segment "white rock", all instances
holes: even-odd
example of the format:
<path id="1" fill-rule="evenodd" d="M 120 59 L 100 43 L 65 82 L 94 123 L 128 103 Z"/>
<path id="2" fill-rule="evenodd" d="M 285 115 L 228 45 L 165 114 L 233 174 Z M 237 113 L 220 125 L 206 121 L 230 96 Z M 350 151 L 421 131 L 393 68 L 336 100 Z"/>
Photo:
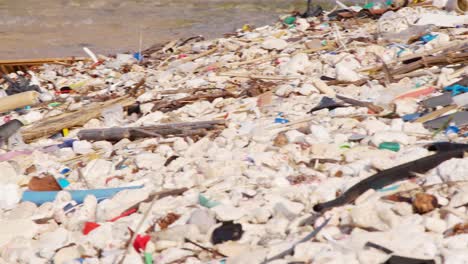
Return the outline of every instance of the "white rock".
<path id="1" fill-rule="evenodd" d="M 307 19 L 301 18 L 297 18 L 295 23 L 296 27 L 295 28 L 300 31 L 304 31 L 303 32 L 307 30 L 310 26 L 310 24 Z"/>
<path id="2" fill-rule="evenodd" d="M 431 132 L 423 126 L 423 123 L 419 123 L 405 122 L 403 125 L 403 131 L 406 133 L 413 133 L 424 134 L 428 134 Z"/>
<path id="3" fill-rule="evenodd" d="M 286 75 L 293 74 L 293 75 L 297 74 L 304 73 L 304 69 L 310 64 L 309 58 L 308 58 L 307 54 L 301 53 L 299 53 L 295 55 L 287 62 L 280 66 L 280 70 L 279 71 L 281 75 Z"/>
<path id="4" fill-rule="evenodd" d="M 354 70 L 360 67 L 360 65 L 358 61 L 354 59 L 348 58 L 347 58 L 335 65 L 336 71 L 336 76 L 338 80 L 343 81 L 352 82 L 357 81 L 361 79 L 361 76 L 355 71 Z"/>
<path id="5" fill-rule="evenodd" d="M 73 151 L 77 154 L 83 155 L 84 154 L 88 154 L 94 152 L 92 145 L 90 142 L 83 140 L 79 141 L 74 141 L 73 144 Z"/>
<path id="6" fill-rule="evenodd" d="M 454 195 L 451 197 L 450 202 L 450 207 L 455 208 L 468 204 L 468 188 L 463 188 L 463 189 L 459 191 Z"/>
<path id="7" fill-rule="evenodd" d="M 197 63 L 191 62 L 187 62 L 178 66 L 177 69 L 179 71 L 186 74 L 194 72 L 199 66 Z"/>
<path id="8" fill-rule="evenodd" d="M 290 220 L 292 220 L 298 216 L 303 210 L 305 206 L 301 203 L 293 202 L 286 199 L 281 199 L 281 200 L 275 203 L 274 208 L 275 214 L 278 215 L 283 216 Z"/>
<path id="9" fill-rule="evenodd" d="M 29 112 L 25 115 L 22 116 L 22 120 L 24 120 L 26 124 L 31 124 L 42 119 L 44 115 L 37 111 L 32 111 L 30 112 Z"/>
<path id="10" fill-rule="evenodd" d="M 408 145 L 411 141 L 410 137 L 406 134 L 404 132 L 396 131 L 379 131 L 374 134 L 371 139 L 371 143 L 375 146 L 379 146 L 380 143 L 385 142 L 394 142 L 399 143 L 404 145 Z"/>
<path id="11" fill-rule="evenodd" d="M 305 134 L 302 133 L 296 130 L 290 130 L 285 133 L 285 135 L 288 140 L 288 142 L 293 143 L 297 143 L 304 142 L 305 138 Z"/>
<path id="12" fill-rule="evenodd" d="M 310 95 L 314 93 L 318 93 L 319 91 L 311 84 L 305 83 L 307 84 L 304 84 L 300 87 L 299 92 L 302 95 L 306 96 Z"/>
<path id="13" fill-rule="evenodd" d="M 436 169 L 437 176 L 444 182 L 461 181 L 467 181 L 468 179 L 468 174 L 466 173 L 468 170 L 468 158 L 463 158 L 465 159 L 453 159 L 446 161 L 439 165 Z"/>
<path id="14" fill-rule="evenodd" d="M 409 98 L 405 98 L 403 99 L 399 99 L 394 101 L 394 102 L 396 106 L 396 113 L 400 115 L 400 116 L 417 112 L 419 106 L 417 101 L 415 100 L 417 99 Z"/>
<path id="15" fill-rule="evenodd" d="M 0 186 L 0 209 L 7 210 L 12 209 L 18 204 L 21 199 L 20 191 L 17 184 L 3 184 L 1 185 Z"/>
<path id="16" fill-rule="evenodd" d="M 105 221 L 113 218 L 118 216 L 127 209 L 132 206 L 148 198 L 150 192 L 146 189 L 137 189 L 133 190 L 124 190 L 119 192 L 114 196 L 110 199 L 105 200 L 97 205 L 97 209 L 96 216 L 98 221 Z"/>
<path id="17" fill-rule="evenodd" d="M 165 117 L 165 114 L 159 111 L 157 111 L 155 112 L 149 113 L 149 114 L 140 118 L 135 124 L 137 125 L 146 126 L 157 125 L 161 122 L 159 121 Z"/>
<path id="18" fill-rule="evenodd" d="M 105 152 L 112 152 L 113 148 L 112 143 L 107 141 L 97 141 L 92 144 L 94 149 L 99 150 L 101 150 Z"/>
<path id="19" fill-rule="evenodd" d="M 288 44 L 285 40 L 274 38 L 269 38 L 262 43 L 262 48 L 269 50 L 281 50 L 285 49 L 288 45 Z"/>
<path id="20" fill-rule="evenodd" d="M 263 224 L 267 222 L 270 218 L 271 216 L 271 212 L 265 208 L 261 207 L 259 208 L 257 208 L 250 212 L 249 215 L 253 217 L 253 221 L 254 223 Z"/>
<path id="21" fill-rule="evenodd" d="M 231 257 L 226 260 L 226 264 L 236 264 L 257 263 L 261 263 L 266 259 L 267 253 L 267 249 L 259 249 L 250 251 L 249 250 L 249 254 L 243 254 L 233 257 Z"/>
<path id="22" fill-rule="evenodd" d="M 217 245 L 216 244 L 216 249 L 222 254 L 228 257 L 234 257 L 243 254 L 243 253 L 251 251 L 250 245 L 246 244 L 241 244 L 234 241 L 227 241 L 227 242 Z"/>
<path id="23" fill-rule="evenodd" d="M 84 177 L 94 186 L 96 187 L 105 185 L 105 182 L 106 178 L 110 177 L 113 171 L 113 163 L 109 161 L 101 159 L 95 159 L 88 163 L 82 172 Z"/>
<path id="24" fill-rule="evenodd" d="M 445 221 L 441 219 L 434 217 L 427 217 L 424 219 L 424 223 L 427 230 L 430 231 L 438 233 L 443 233 L 447 228 Z"/>
<path id="25" fill-rule="evenodd" d="M 288 97 L 294 90 L 294 88 L 290 85 L 284 84 L 279 86 L 275 92 L 276 95 L 282 97 Z"/>
<path id="26" fill-rule="evenodd" d="M 48 257 L 48 258 L 52 256 L 55 252 L 55 250 L 60 248 L 66 245 L 68 240 L 68 231 L 63 228 L 60 227 L 52 232 L 48 232 L 43 234 L 39 237 L 38 244 L 40 251 L 41 256 Z"/>
<path id="27" fill-rule="evenodd" d="M 194 254 L 192 251 L 175 248 L 172 248 L 165 250 L 158 255 L 157 263 L 163 264 L 167 264 L 172 263 L 177 260 L 190 256 Z"/>
<path id="28" fill-rule="evenodd" d="M 152 107 L 153 109 L 154 105 L 153 103 L 144 103 L 146 104 L 141 104 L 140 107 L 140 111 L 144 114 L 146 115 L 152 112 Z"/>
<path id="29" fill-rule="evenodd" d="M 207 233 L 216 223 L 216 221 L 214 217 L 210 212 L 211 211 L 200 209 L 196 209 L 198 210 L 193 211 L 187 223 L 189 224 L 196 225 L 201 232 L 203 233 Z"/>
<path id="30" fill-rule="evenodd" d="M 189 146 L 187 142 L 182 138 L 178 138 L 174 141 L 173 146 L 174 150 L 178 152 L 180 152 L 186 150 Z"/>
<path id="31" fill-rule="evenodd" d="M 136 165 L 141 169 L 146 169 L 155 170 L 159 169 L 163 167 L 166 160 L 161 154 L 151 153 L 144 153 L 137 155 L 135 158 Z"/>
<path id="32" fill-rule="evenodd" d="M 468 251 L 465 249 L 453 249 L 451 250 L 443 250 L 442 253 L 442 257 L 444 261 L 445 264 L 468 264 Z"/>
<path id="33" fill-rule="evenodd" d="M 38 225 L 31 220 L 27 219 L 16 219 L 14 220 L 0 220 L 0 247 L 1 247 L 12 239 L 16 237 L 23 237 L 28 239 L 32 239 L 36 234 L 39 230 L 38 229 Z"/>
<path id="34" fill-rule="evenodd" d="M 360 123 L 360 126 L 367 130 L 368 135 L 372 135 L 376 133 L 377 131 L 381 131 L 388 130 L 390 127 L 384 123 L 378 120 L 369 119 Z"/>
<path id="35" fill-rule="evenodd" d="M 377 212 L 376 206 L 372 203 L 367 203 L 354 207 L 351 212 L 352 221 L 356 226 L 366 228 L 374 228 L 378 230 L 388 230 L 389 226 L 383 221 Z"/>
<path id="36" fill-rule="evenodd" d="M 317 142 L 328 143 L 331 139 L 330 135 L 328 131 L 325 127 L 318 125 L 311 125 L 310 128 L 311 133 L 317 140 Z"/>
<path id="37" fill-rule="evenodd" d="M 321 252 L 329 250 L 333 250 L 331 246 L 324 243 L 312 242 L 305 242 L 297 245 L 296 246 L 294 250 L 294 254 L 293 256 L 294 260 L 299 261 L 308 261 L 313 258 Z"/>
<path id="38" fill-rule="evenodd" d="M 18 168 L 11 162 L 3 161 L 5 162 L 0 162 L 0 183 L 3 184 L 17 184 L 20 179 L 21 179 L 21 175 L 19 173 L 19 168 Z"/>
<path id="39" fill-rule="evenodd" d="M 210 209 L 215 212 L 217 219 L 221 221 L 232 221 L 237 220 L 244 216 L 246 213 L 244 209 L 243 208 L 235 207 L 231 205 L 220 205 Z"/>

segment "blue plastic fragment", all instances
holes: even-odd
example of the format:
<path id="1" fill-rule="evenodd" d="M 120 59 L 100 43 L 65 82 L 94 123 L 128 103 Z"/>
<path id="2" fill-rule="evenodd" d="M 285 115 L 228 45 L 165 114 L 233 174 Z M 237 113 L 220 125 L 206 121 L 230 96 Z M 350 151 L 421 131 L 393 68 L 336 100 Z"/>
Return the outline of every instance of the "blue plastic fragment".
<path id="1" fill-rule="evenodd" d="M 65 178 L 58 178 L 57 181 L 61 188 L 64 189 L 70 185 L 70 182 Z"/>
<path id="2" fill-rule="evenodd" d="M 423 36 L 420 39 L 422 42 L 427 43 L 435 39 L 436 37 L 437 39 L 437 35 L 429 34 L 427 34 Z"/>
<path id="3" fill-rule="evenodd" d="M 383 192 L 394 191 L 399 190 L 397 189 L 401 186 L 398 184 L 396 185 L 385 188 L 379 189 L 378 192 Z"/>
<path id="4" fill-rule="evenodd" d="M 73 146 L 73 142 L 77 140 L 73 139 L 66 139 L 68 140 L 64 140 L 63 143 L 59 144 L 58 145 L 59 148 L 68 148 Z"/>
<path id="5" fill-rule="evenodd" d="M 423 115 L 421 114 L 423 113 L 412 113 L 414 114 L 409 114 L 402 116 L 403 121 L 407 122 L 415 120 Z"/>
<path id="6" fill-rule="evenodd" d="M 124 190 L 135 189 L 139 189 L 143 187 L 143 185 L 138 186 L 134 186 L 114 188 L 103 189 L 81 190 L 74 190 L 68 191 L 71 195 L 72 199 L 78 203 L 83 203 L 86 196 L 90 195 L 94 195 L 97 199 L 99 201 L 110 198 L 119 192 Z M 58 194 L 58 191 L 47 191 L 43 192 L 39 191 L 24 191 L 21 202 L 31 202 L 37 205 L 41 205 L 47 202 L 53 202 Z"/>
<path id="7" fill-rule="evenodd" d="M 458 134 L 458 132 L 461 130 L 456 126 L 450 126 L 445 130 L 445 134 L 449 134 L 453 133 Z"/>
<path id="8" fill-rule="evenodd" d="M 443 89 L 446 91 L 450 91 L 452 96 L 455 96 L 459 94 L 468 92 L 468 87 L 463 86 L 458 84 L 453 84 L 455 85 L 448 86 Z"/>
<path id="9" fill-rule="evenodd" d="M 276 119 L 275 117 L 274 123 L 285 124 L 290 122 L 289 120 L 282 118 L 277 117 Z"/>
<path id="10" fill-rule="evenodd" d="M 64 175 L 69 173 L 71 170 L 69 168 L 65 168 L 59 173 L 63 175 Z"/>
<path id="11" fill-rule="evenodd" d="M 144 58 L 143 57 L 139 52 L 137 52 L 133 54 L 133 57 L 139 61 L 140 61 Z"/>

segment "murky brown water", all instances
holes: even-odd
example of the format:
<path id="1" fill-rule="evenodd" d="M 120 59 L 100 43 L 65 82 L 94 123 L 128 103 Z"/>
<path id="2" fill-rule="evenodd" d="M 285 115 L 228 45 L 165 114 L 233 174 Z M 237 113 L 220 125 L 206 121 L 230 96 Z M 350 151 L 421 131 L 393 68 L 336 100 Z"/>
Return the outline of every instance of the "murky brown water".
<path id="1" fill-rule="evenodd" d="M 227 32 L 231 32 L 247 23 L 253 24 L 258 26 L 274 22 L 278 18 L 278 14 L 294 10 L 305 10 L 305 0 L 154 0 L 17 0 L 0 0 L 0 59 L 72 56 L 85 56 L 82 47 L 86 46 L 98 53 L 107 54 L 125 51 L 138 51 L 139 34 L 143 31 L 143 47 L 147 47 L 154 43 L 201 34 L 207 37 L 217 37 Z"/>

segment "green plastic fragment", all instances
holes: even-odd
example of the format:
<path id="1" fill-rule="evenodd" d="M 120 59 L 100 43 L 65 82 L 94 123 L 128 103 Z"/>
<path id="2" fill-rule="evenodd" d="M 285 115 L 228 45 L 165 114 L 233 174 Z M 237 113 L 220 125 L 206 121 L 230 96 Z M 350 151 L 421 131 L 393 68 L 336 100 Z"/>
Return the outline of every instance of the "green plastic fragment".
<path id="1" fill-rule="evenodd" d="M 377 148 L 381 149 L 385 149 L 390 150 L 396 152 L 398 152 L 400 149 L 400 144 L 395 142 L 382 142 L 383 143 L 379 144 L 379 147 Z"/>
<path id="2" fill-rule="evenodd" d="M 57 102 L 53 102 L 47 105 L 50 107 L 56 107 L 61 105 L 61 103 Z"/>
<path id="3" fill-rule="evenodd" d="M 289 25 L 293 25 L 295 23 L 296 19 L 296 17 L 292 16 L 288 16 L 290 17 L 285 18 L 283 21 L 284 24 Z"/>
<path id="4" fill-rule="evenodd" d="M 350 149 L 351 147 L 352 146 L 348 143 L 343 143 L 345 144 L 340 145 L 340 149 Z"/>
<path id="5" fill-rule="evenodd" d="M 152 255 L 150 252 L 145 252 L 144 254 L 145 260 L 145 264 L 153 264 L 153 260 Z"/>
<path id="6" fill-rule="evenodd" d="M 216 206 L 220 205 L 220 203 L 216 201 L 213 201 L 209 199 L 201 194 L 199 194 L 199 204 L 207 208 L 212 208 Z"/>
<path id="7" fill-rule="evenodd" d="M 386 3 L 387 6 L 391 6 L 393 3 L 393 1 L 391 0 L 387 0 Z"/>
<path id="8" fill-rule="evenodd" d="M 375 3 L 371 2 L 366 4 L 362 7 L 365 9 L 370 9 L 375 5 L 373 4 Z"/>

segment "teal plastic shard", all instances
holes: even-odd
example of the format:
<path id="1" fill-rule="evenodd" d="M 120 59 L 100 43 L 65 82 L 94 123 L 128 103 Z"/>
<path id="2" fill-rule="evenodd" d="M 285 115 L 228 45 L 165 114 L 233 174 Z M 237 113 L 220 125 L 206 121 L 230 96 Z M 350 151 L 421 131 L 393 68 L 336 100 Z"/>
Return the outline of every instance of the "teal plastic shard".
<path id="1" fill-rule="evenodd" d="M 199 204 L 207 208 L 212 208 L 216 206 L 220 205 L 220 203 L 216 201 L 211 200 L 201 194 L 199 194 Z"/>

